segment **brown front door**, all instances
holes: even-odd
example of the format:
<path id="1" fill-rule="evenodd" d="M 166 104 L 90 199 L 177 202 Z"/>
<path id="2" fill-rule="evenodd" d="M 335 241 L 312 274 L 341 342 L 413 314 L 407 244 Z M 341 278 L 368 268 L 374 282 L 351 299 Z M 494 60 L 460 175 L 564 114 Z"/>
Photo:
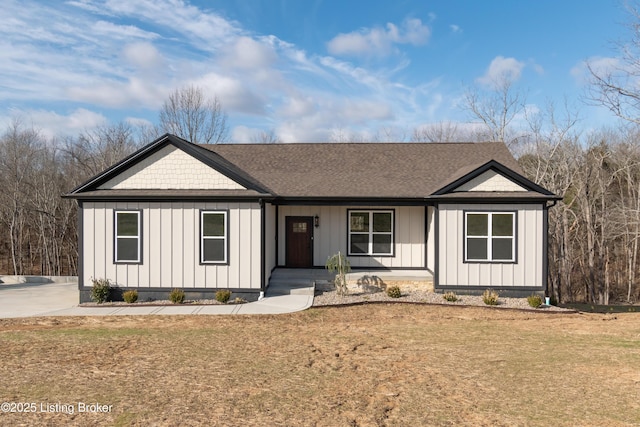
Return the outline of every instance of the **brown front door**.
<path id="1" fill-rule="evenodd" d="M 313 242 L 313 217 L 287 217 L 286 218 L 286 267 L 309 268 L 313 266 L 313 258 L 312 254 Z"/>

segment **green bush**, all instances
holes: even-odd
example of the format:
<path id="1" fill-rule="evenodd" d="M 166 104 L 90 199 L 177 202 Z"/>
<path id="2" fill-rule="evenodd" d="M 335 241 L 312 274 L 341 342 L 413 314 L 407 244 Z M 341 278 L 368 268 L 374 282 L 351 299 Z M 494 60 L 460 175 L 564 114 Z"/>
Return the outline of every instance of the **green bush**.
<path id="1" fill-rule="evenodd" d="M 216 301 L 223 303 L 227 303 L 229 300 L 231 296 L 231 292 L 228 290 L 219 290 L 215 293 L 215 297 Z"/>
<path id="2" fill-rule="evenodd" d="M 498 293 L 492 290 L 486 289 L 482 295 L 483 301 L 486 305 L 498 305 L 498 301 L 499 297 Z"/>
<path id="3" fill-rule="evenodd" d="M 175 288 L 170 292 L 169 297 L 169 299 L 172 303 L 181 304 L 184 302 L 185 298 L 185 292 L 181 289 Z"/>
<path id="4" fill-rule="evenodd" d="M 111 300 L 111 295 L 113 287 L 108 279 L 92 279 L 92 283 L 93 285 L 91 291 L 91 300 L 99 304 L 106 302 Z"/>
<path id="5" fill-rule="evenodd" d="M 400 288 L 397 286 L 391 286 L 386 289 L 386 291 L 387 295 L 392 298 L 399 298 L 402 296 Z"/>
<path id="6" fill-rule="evenodd" d="M 456 296 L 455 292 L 449 291 L 450 292 L 446 292 L 443 294 L 443 298 L 447 301 L 452 302 L 454 302 L 458 300 L 457 294 Z"/>
<path id="7" fill-rule="evenodd" d="M 543 302 L 543 298 L 539 295 L 533 294 L 527 297 L 528 304 L 532 307 L 537 308 L 541 306 Z"/>
<path id="8" fill-rule="evenodd" d="M 136 290 L 128 290 L 123 293 L 123 298 L 125 302 L 130 303 L 135 303 L 138 299 L 138 291 Z"/>

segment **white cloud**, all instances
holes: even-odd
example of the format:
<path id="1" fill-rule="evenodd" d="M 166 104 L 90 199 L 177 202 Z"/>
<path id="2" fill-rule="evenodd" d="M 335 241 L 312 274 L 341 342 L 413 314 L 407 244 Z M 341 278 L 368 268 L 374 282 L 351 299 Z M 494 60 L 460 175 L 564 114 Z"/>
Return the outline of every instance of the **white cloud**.
<path id="1" fill-rule="evenodd" d="M 602 57 L 599 56 L 590 58 L 586 61 L 582 61 L 574 66 L 570 71 L 571 76 L 573 77 L 577 84 L 582 85 L 589 82 L 591 74 L 588 67 L 590 66 L 595 73 L 602 76 L 621 70 L 623 67 L 619 59 L 614 57 Z"/>
<path id="2" fill-rule="evenodd" d="M 77 135 L 79 132 L 97 127 L 108 123 L 108 119 L 103 115 L 83 108 L 78 108 L 65 115 L 51 110 L 36 109 L 12 110 L 9 116 L 2 117 L 0 120 L 5 126 L 10 123 L 12 119 L 17 117 L 26 123 L 32 123 L 35 129 L 39 131 L 42 135 L 48 138 Z"/>
<path id="3" fill-rule="evenodd" d="M 387 23 L 385 27 L 364 28 L 350 33 L 341 33 L 328 42 L 327 46 L 328 50 L 332 55 L 345 56 L 385 56 L 393 52 L 395 44 L 406 44 L 419 45 L 426 44 L 429 39 L 431 32 L 428 26 L 423 24 L 421 20 L 416 18 L 405 20 L 399 27 L 392 23 Z"/>
<path id="4" fill-rule="evenodd" d="M 164 58 L 155 47 L 154 45 L 148 42 L 139 42 L 126 45 L 123 50 L 123 54 L 126 60 L 137 68 L 146 69 L 160 67 L 164 62 Z"/>
<path id="5" fill-rule="evenodd" d="M 520 77 L 523 69 L 525 65 L 524 62 L 519 61 L 512 57 L 506 58 L 502 56 L 496 56 L 491 62 L 484 75 L 476 79 L 477 82 L 486 86 L 493 87 L 506 80 L 509 81 L 517 81 Z"/>
<path id="6" fill-rule="evenodd" d="M 100 20 L 95 23 L 92 27 L 93 32 L 95 35 L 112 37 L 117 39 L 128 40 L 131 38 L 138 38 L 152 40 L 160 37 L 156 33 L 145 31 L 137 27 L 130 25 L 118 25 L 108 22 Z"/>
<path id="7" fill-rule="evenodd" d="M 452 33 L 462 33 L 462 29 L 459 25 L 453 24 L 452 23 L 449 27 Z"/>
<path id="8" fill-rule="evenodd" d="M 243 69 L 252 69 L 269 67 L 277 60 L 277 55 L 270 43 L 264 43 L 246 36 L 242 36 L 237 38 L 235 42 L 228 47 L 224 52 L 221 61 L 226 66 Z"/>

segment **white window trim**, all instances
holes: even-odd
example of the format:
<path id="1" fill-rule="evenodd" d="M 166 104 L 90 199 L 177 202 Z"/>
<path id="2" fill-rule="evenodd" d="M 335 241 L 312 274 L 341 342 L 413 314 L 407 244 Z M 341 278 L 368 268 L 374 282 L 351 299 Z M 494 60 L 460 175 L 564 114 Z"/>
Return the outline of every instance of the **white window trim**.
<path id="1" fill-rule="evenodd" d="M 116 210 L 114 213 L 114 259 L 115 263 L 141 263 L 141 235 L 142 231 L 141 220 L 141 211 L 137 210 Z M 137 236 L 118 236 L 118 213 L 129 214 L 137 214 L 137 227 L 138 231 Z M 137 259 L 119 259 L 118 248 L 118 239 L 137 239 Z"/>
<path id="2" fill-rule="evenodd" d="M 228 211 L 224 210 L 202 210 L 200 213 L 200 264 L 227 264 L 228 260 Z M 222 214 L 224 223 L 224 236 L 204 236 L 204 216 L 208 214 Z M 204 244 L 205 240 L 223 240 L 224 242 L 223 248 L 224 252 L 223 260 L 204 261 Z"/>
<path id="3" fill-rule="evenodd" d="M 489 212 L 485 211 L 465 211 L 464 234 L 464 261 L 469 262 L 507 263 L 511 263 L 515 262 L 516 254 L 516 212 L 510 211 L 493 211 Z M 512 215 L 512 231 L 511 236 L 492 236 L 492 218 L 493 214 L 506 215 Z M 488 235 L 484 236 L 481 235 L 467 236 L 468 215 L 471 215 L 487 215 L 487 231 Z M 487 239 L 487 259 L 476 259 L 468 257 L 468 238 L 483 238 Z M 493 259 L 492 248 L 492 241 L 495 239 L 510 239 L 512 242 L 512 250 L 510 259 Z"/>
<path id="4" fill-rule="evenodd" d="M 395 225 L 394 210 L 368 210 L 348 210 L 348 256 L 394 256 L 395 229 L 394 231 Z M 373 232 L 373 213 L 387 213 L 391 215 L 391 232 Z M 369 231 L 365 232 L 351 231 L 351 215 L 355 213 L 367 213 L 369 216 Z M 351 253 L 351 236 L 354 234 L 366 234 L 369 236 L 368 249 L 367 253 Z M 390 252 L 386 253 L 373 253 L 373 235 L 391 235 Z"/>

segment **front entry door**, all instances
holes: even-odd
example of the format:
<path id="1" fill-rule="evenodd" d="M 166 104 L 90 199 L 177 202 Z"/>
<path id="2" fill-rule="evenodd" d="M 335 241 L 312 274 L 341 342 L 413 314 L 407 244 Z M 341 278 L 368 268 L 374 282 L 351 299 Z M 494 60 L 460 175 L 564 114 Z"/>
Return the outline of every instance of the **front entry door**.
<path id="1" fill-rule="evenodd" d="M 286 216 L 286 267 L 309 268 L 313 266 L 313 217 L 294 217 Z"/>

